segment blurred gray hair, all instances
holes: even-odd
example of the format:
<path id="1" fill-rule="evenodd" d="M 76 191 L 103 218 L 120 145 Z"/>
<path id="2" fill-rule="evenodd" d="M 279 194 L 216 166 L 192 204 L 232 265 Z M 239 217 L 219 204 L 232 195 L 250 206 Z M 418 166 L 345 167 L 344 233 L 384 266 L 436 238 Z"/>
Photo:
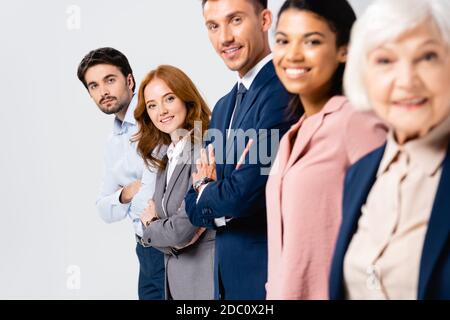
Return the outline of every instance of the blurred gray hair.
<path id="1" fill-rule="evenodd" d="M 450 0 L 375 0 L 357 21 L 354 26 L 352 32 L 350 46 L 344 78 L 344 89 L 346 95 L 354 107 L 360 110 L 368 110 L 372 109 L 368 96 L 364 76 L 366 71 L 368 56 L 370 52 L 384 43 L 390 41 L 394 40 L 405 32 L 414 28 L 428 19 L 434 22 L 438 28 L 446 44 L 450 44 Z"/>

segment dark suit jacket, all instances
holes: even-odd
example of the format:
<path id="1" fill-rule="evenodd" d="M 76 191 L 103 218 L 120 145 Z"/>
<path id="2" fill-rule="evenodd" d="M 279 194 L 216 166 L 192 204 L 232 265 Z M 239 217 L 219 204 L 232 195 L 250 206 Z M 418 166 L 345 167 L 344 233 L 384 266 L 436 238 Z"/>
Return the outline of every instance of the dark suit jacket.
<path id="1" fill-rule="evenodd" d="M 256 129 L 257 138 L 245 163 L 239 170 L 235 169 L 237 158 L 241 155 L 245 145 L 243 141 L 239 144 L 237 138 L 232 134 L 228 140 L 226 134 L 235 105 L 237 92 L 237 85 L 217 103 L 214 109 L 209 129 L 209 141 L 214 144 L 217 162 L 217 181 L 210 183 L 205 189 L 197 204 L 197 194 L 192 188 L 186 196 L 186 212 L 194 225 L 215 229 L 214 218 L 227 217 L 232 218 L 225 227 L 218 228 L 216 237 L 215 276 L 215 298 L 230 299 L 265 299 L 265 284 L 267 280 L 267 230 L 265 196 L 265 187 L 268 176 L 260 171 L 270 169 L 271 163 L 264 164 L 258 154 L 256 164 L 249 164 L 249 157 L 256 148 L 267 147 L 269 155 L 274 158 L 277 150 L 271 150 L 270 140 L 275 139 L 277 144 L 282 135 L 298 120 L 299 115 L 289 115 L 288 105 L 290 96 L 279 81 L 275 73 L 273 63 L 269 62 L 260 71 L 245 95 L 240 110 L 236 115 L 232 129 Z M 279 136 L 272 133 L 270 129 L 279 129 Z M 226 156 L 232 163 L 223 163 Z M 259 129 L 269 129 L 265 134 Z M 219 298 L 219 288 L 221 293 Z"/>
<path id="2" fill-rule="evenodd" d="M 450 168 L 450 145 L 447 149 L 447 155 L 443 164 L 443 169 L 430 218 L 421 257 L 417 299 L 450 299 Z M 358 222 L 361 215 L 361 210 L 376 179 L 376 174 L 384 153 L 385 145 L 363 158 L 352 166 L 348 171 L 345 182 L 343 205 L 343 219 L 335 250 L 330 277 L 330 299 L 345 299 L 343 279 L 343 261 L 350 242 L 357 229 Z"/>

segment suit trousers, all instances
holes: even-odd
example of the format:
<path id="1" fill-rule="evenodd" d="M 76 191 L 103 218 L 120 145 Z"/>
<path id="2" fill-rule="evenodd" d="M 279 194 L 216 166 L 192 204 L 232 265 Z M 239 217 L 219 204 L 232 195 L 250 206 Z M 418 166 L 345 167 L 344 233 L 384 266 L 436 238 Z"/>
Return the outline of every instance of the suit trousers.
<path id="1" fill-rule="evenodd" d="M 140 266 L 139 271 L 138 290 L 139 300 L 165 300 L 164 285 L 165 277 L 164 254 L 153 247 L 144 247 L 139 243 L 136 244 L 136 253 L 138 257 Z"/>

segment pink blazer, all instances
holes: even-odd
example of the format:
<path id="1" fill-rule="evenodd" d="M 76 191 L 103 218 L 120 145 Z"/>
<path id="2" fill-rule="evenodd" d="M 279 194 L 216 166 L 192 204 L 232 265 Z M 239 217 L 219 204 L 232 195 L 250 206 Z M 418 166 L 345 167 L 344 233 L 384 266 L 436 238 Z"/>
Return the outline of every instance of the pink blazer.
<path id="1" fill-rule="evenodd" d="M 280 147 L 266 187 L 268 227 L 268 266 L 267 299 L 328 299 L 328 277 L 337 234 L 341 219 L 341 207 L 344 177 L 347 169 L 360 158 L 384 143 L 387 129 L 385 125 L 372 113 L 362 113 L 354 110 L 345 97 L 337 96 L 329 100 L 320 112 L 308 118 L 304 116 L 295 124 L 281 140 Z"/>

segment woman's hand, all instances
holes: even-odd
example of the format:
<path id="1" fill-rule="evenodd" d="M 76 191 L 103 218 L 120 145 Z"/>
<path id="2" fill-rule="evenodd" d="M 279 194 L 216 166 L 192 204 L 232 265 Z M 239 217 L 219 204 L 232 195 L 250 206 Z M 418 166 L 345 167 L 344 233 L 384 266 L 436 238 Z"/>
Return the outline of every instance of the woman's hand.
<path id="1" fill-rule="evenodd" d="M 195 243 L 204 232 L 205 232 L 206 228 L 201 227 L 203 228 L 198 228 L 196 232 L 190 242 L 186 245 L 182 247 L 174 247 L 179 250 L 187 247 Z"/>
<path id="2" fill-rule="evenodd" d="M 141 214 L 140 217 L 140 219 L 144 226 L 147 227 L 150 223 L 151 222 L 158 218 L 158 215 L 157 215 L 154 201 L 151 198 L 148 202 L 148 205 Z"/>

